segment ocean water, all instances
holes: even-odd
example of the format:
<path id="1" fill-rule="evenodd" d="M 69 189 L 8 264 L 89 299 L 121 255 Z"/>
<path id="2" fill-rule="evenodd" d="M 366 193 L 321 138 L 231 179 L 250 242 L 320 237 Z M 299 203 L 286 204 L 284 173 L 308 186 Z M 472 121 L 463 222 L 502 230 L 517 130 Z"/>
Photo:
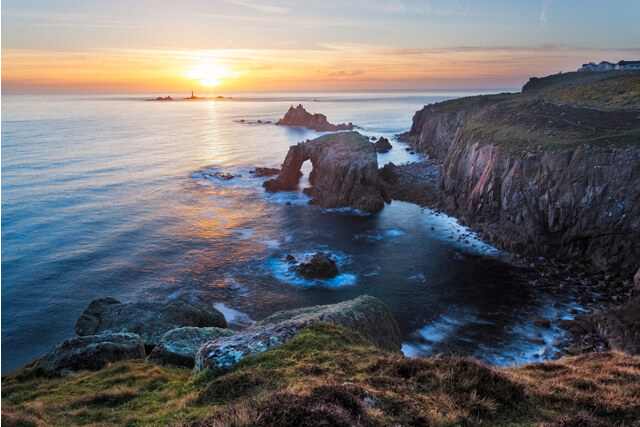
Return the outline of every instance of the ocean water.
<path id="1" fill-rule="evenodd" d="M 124 301 L 140 299 L 168 300 L 186 292 L 208 296 L 233 322 L 247 324 L 281 309 L 338 302 L 364 294 L 376 296 L 389 305 L 398 320 L 407 354 L 417 356 L 447 351 L 473 355 L 498 365 L 537 359 L 545 346 L 528 342 L 523 336 L 543 332 L 551 345 L 560 331 L 537 331 L 530 324 L 533 316 L 550 312 L 550 302 L 534 293 L 509 267 L 496 267 L 495 260 L 505 256 L 473 235 L 454 219 L 404 202 L 393 202 L 378 213 L 366 215 L 346 209 L 326 210 L 308 205 L 308 198 L 300 191 L 270 195 L 262 191 L 263 178 L 252 178 L 248 171 L 257 166 L 278 167 L 291 144 L 321 135 L 315 131 L 253 123 L 257 121 L 276 121 L 293 104 L 303 103 L 310 112 L 324 112 L 332 123 L 353 122 L 364 135 L 391 137 L 410 128 L 412 115 L 424 105 L 477 92 L 388 92 L 236 93 L 231 100 L 150 102 L 146 94 L 90 95 L 6 95 L 2 97 L 2 372 L 15 369 L 46 351 L 51 346 L 73 336 L 75 320 L 91 300 L 109 295 Z M 341 275 L 328 281 L 303 281 L 291 274 L 282 260 L 285 255 L 307 256 L 317 251 L 331 252 L 338 260 Z M 392 139 L 393 150 L 378 156 L 380 166 L 388 162 L 401 163 L 419 160 L 423 156 L 406 152 L 404 145 Z M 228 181 L 209 175 L 215 171 L 242 175 Z M 311 167 L 306 163 L 302 186 Z M 515 328 L 506 333 L 505 324 Z"/>

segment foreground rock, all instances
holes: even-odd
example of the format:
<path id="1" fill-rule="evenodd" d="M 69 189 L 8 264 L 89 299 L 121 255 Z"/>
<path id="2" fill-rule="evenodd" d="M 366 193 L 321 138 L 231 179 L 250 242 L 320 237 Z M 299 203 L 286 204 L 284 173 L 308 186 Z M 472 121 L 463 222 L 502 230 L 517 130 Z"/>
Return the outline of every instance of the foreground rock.
<path id="1" fill-rule="evenodd" d="M 384 137 L 380 137 L 374 144 L 375 150 L 376 152 L 381 153 L 385 153 L 392 149 L 393 148 L 388 139 Z"/>
<path id="2" fill-rule="evenodd" d="M 295 266 L 291 267 L 291 271 L 293 271 L 298 275 L 308 280 L 319 279 L 329 279 L 338 275 L 338 269 L 335 260 L 332 259 L 329 254 L 323 253 L 317 253 L 308 261 L 304 261 Z"/>
<path id="3" fill-rule="evenodd" d="M 138 335 L 130 333 L 108 333 L 104 334 L 94 335 L 73 338 L 53 347 L 37 361 L 38 366 L 42 368 L 45 375 L 50 376 L 66 376 L 72 373 L 87 370 L 93 371 L 101 369 L 109 363 L 129 359 L 140 359 L 145 357 L 145 350 L 142 340 Z"/>
<path id="4" fill-rule="evenodd" d="M 208 368 L 217 368 L 234 365 L 244 357 L 255 355 L 285 343 L 306 326 L 317 323 L 331 323 L 357 332 L 381 348 L 397 351 L 401 349 L 401 338 L 396 321 L 388 307 L 379 299 L 369 296 L 362 296 L 355 299 L 337 304 L 309 307 L 275 313 L 244 332 L 208 343 L 201 347 L 196 358 L 195 371 L 196 373 Z"/>
<path id="5" fill-rule="evenodd" d="M 601 311 L 592 316 L 591 320 L 593 321 L 596 331 L 609 348 L 627 353 L 633 355 L 640 355 L 640 295 L 636 295 L 620 306 L 613 309 Z"/>
<path id="6" fill-rule="evenodd" d="M 291 106 L 283 118 L 276 122 L 276 125 L 299 126 L 305 127 L 309 129 L 322 132 L 329 131 L 352 130 L 354 127 L 352 123 L 335 125 L 328 122 L 326 116 L 322 114 L 311 114 L 307 112 L 301 104 L 296 107 Z"/>
<path id="7" fill-rule="evenodd" d="M 146 346 L 155 346 L 166 332 L 172 329 L 186 326 L 226 328 L 227 324 L 223 314 L 203 301 L 172 301 L 167 303 L 155 302 L 136 302 L 123 304 L 112 298 L 105 298 L 92 301 L 79 318 L 76 324 L 75 331 L 78 335 L 83 336 L 100 333 L 131 332 L 141 336 Z"/>
<path id="8" fill-rule="evenodd" d="M 356 132 L 343 132 L 323 136 L 313 140 L 299 143 L 289 149 L 280 173 L 276 178 L 265 182 L 263 186 L 270 192 L 295 190 L 302 175 L 300 171 L 302 164 L 309 159 L 314 167 L 308 179 L 313 186 L 303 191 L 312 198 L 313 203 L 327 208 L 350 207 L 364 211 L 375 211 L 381 209 L 384 205 L 378 173 L 377 157 L 372 145 L 367 138 Z"/>
<path id="9" fill-rule="evenodd" d="M 171 330 L 164 334 L 160 341 L 149 355 L 147 360 L 162 364 L 169 364 L 194 368 L 196 354 L 201 346 L 210 341 L 213 341 L 219 338 L 231 336 L 235 333 L 228 329 L 212 327 L 196 328 L 198 327 L 184 327 Z"/>

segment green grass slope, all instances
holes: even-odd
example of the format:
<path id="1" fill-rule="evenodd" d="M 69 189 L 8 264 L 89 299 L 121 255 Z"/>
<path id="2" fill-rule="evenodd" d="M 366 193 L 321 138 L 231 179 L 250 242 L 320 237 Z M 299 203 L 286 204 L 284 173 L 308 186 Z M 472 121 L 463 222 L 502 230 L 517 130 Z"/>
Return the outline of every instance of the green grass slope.
<path id="1" fill-rule="evenodd" d="M 552 362 L 501 369 L 490 368 L 470 358 L 437 358 L 413 359 L 378 349 L 358 335 L 331 325 L 315 325 L 304 330 L 283 346 L 244 360 L 232 369 L 217 372 L 207 371 L 194 378 L 188 370 L 157 365 L 140 360 L 116 363 L 96 372 L 75 374 L 65 378 L 44 378 L 36 367 L 29 366 L 2 377 L 2 424 L 6 426 L 73 425 L 148 425 L 233 426 L 402 425 L 573 425 L 640 424 L 640 358 L 616 353 L 600 353 Z"/>

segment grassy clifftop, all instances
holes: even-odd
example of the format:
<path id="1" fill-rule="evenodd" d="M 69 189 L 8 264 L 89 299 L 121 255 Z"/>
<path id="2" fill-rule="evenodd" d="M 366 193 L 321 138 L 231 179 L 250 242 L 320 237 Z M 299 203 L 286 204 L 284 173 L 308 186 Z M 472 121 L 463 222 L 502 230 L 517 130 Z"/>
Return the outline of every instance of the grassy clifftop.
<path id="1" fill-rule="evenodd" d="M 571 73 L 530 80 L 521 93 L 509 95 L 496 95 L 492 98 L 486 97 L 486 107 L 464 123 L 460 130 L 461 136 L 475 140 L 487 140 L 512 153 L 517 153 L 540 149 L 561 149 L 587 145 L 624 147 L 640 146 L 640 73 L 609 72 L 605 73 Z M 478 96 L 456 100 L 448 108 L 444 102 L 440 109 L 476 105 Z"/>
<path id="2" fill-rule="evenodd" d="M 640 421 L 640 358 L 616 353 L 593 354 L 558 361 L 503 369 L 493 369 L 467 358 L 438 358 L 412 359 L 378 349 L 358 335 L 330 325 L 314 325 L 281 347 L 244 360 L 234 369 L 216 372 L 207 371 L 193 378 L 188 370 L 157 365 L 143 361 L 130 361 L 113 364 L 98 372 L 77 374 L 64 378 L 43 378 L 37 368 L 31 365 L 2 378 L 2 424 L 7 425 L 217 425 L 436 425 L 482 424 L 491 425 L 539 425 L 546 422 L 567 425 L 602 422 L 634 424 Z"/>

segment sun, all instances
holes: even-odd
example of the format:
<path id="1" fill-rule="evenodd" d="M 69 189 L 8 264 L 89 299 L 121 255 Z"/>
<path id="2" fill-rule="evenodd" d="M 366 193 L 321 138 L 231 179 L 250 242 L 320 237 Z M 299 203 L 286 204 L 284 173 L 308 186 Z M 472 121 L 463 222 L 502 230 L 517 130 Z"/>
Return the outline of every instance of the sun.
<path id="1" fill-rule="evenodd" d="M 201 85 L 205 87 L 214 87 L 220 85 L 224 79 L 232 75 L 232 71 L 227 66 L 219 64 L 206 63 L 197 65 L 188 70 L 187 77 L 191 79 L 198 80 Z"/>

